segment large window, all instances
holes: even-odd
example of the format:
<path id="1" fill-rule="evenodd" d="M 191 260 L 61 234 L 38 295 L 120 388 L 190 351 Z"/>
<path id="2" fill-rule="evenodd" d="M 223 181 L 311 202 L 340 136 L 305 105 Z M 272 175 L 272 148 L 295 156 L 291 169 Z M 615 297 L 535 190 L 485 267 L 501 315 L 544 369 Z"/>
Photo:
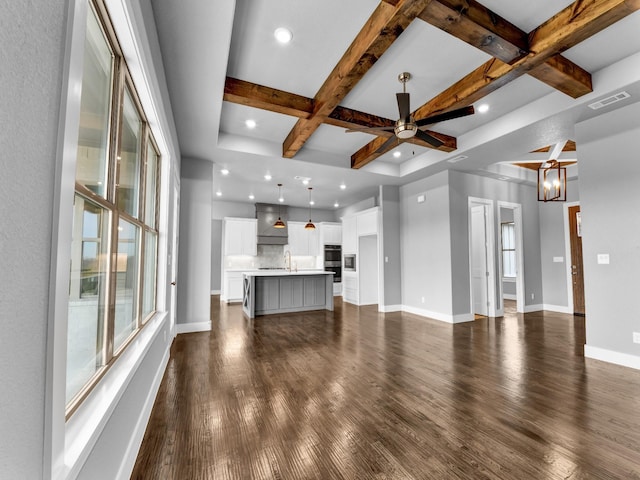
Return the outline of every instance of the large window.
<path id="1" fill-rule="evenodd" d="M 98 4 L 92 4 L 88 14 L 85 45 L 76 170 L 76 179 L 67 336 L 67 378 L 66 391 L 67 413 L 71 412 L 155 311 L 157 271 L 159 154 L 116 40 L 105 22 L 106 17 Z"/>
<path id="2" fill-rule="evenodd" d="M 502 260 L 503 278 L 516 278 L 516 261 L 515 238 L 515 230 L 513 222 L 501 223 L 502 256 Z"/>

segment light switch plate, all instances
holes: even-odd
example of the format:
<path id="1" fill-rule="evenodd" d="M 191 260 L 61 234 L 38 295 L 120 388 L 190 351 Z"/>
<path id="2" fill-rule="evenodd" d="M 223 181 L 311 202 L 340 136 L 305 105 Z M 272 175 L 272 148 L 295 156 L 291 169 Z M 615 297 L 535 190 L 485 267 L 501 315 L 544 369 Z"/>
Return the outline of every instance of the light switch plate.
<path id="1" fill-rule="evenodd" d="M 597 254 L 597 263 L 600 264 L 608 264 L 610 263 L 610 259 L 609 254 Z"/>
<path id="2" fill-rule="evenodd" d="M 640 344 L 640 332 L 633 332 L 633 342 L 639 344 Z"/>
<path id="3" fill-rule="evenodd" d="M 422 203 L 425 202 L 425 195 L 423 194 L 419 195 L 418 194 L 417 201 L 418 203 Z"/>
<path id="4" fill-rule="evenodd" d="M 553 257 L 553 262 L 556 263 L 563 263 L 564 261 L 564 257 L 560 257 L 562 256 L 558 257 Z"/>

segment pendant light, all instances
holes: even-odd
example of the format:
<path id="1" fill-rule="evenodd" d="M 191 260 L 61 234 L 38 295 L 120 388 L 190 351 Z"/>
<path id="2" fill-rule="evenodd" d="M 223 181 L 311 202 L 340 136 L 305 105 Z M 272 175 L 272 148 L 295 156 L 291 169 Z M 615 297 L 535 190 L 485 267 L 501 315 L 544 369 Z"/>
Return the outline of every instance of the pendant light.
<path id="1" fill-rule="evenodd" d="M 316 226 L 312 223 L 310 211 L 311 201 L 311 193 L 312 187 L 310 187 L 308 188 L 309 192 L 309 205 L 308 209 L 309 213 L 309 220 L 307 224 L 306 224 L 304 228 L 307 230 L 315 230 Z"/>
<path id="2" fill-rule="evenodd" d="M 278 185 L 279 191 L 279 195 L 278 199 L 279 203 L 279 215 L 278 220 L 274 223 L 273 227 L 276 228 L 281 229 L 286 227 L 286 224 L 282 221 L 281 216 L 281 206 L 282 198 L 281 191 L 282 185 L 280 182 Z"/>

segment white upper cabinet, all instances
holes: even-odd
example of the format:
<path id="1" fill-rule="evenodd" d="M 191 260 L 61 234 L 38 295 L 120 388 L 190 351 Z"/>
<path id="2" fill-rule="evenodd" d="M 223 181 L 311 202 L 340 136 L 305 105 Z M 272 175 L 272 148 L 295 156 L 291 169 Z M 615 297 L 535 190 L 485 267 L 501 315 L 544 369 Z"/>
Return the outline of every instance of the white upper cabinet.
<path id="1" fill-rule="evenodd" d="M 246 218 L 224 218 L 224 255 L 244 255 L 257 256 L 257 220 Z"/>
<path id="2" fill-rule="evenodd" d="M 342 235 L 342 249 L 343 253 L 357 253 L 357 221 L 355 215 L 350 217 L 344 217 L 342 221 L 342 228 L 343 226 Z"/>
<path id="3" fill-rule="evenodd" d="M 374 235 L 378 233 L 378 209 L 376 208 L 357 215 L 357 235 L 360 236 L 370 235 Z"/>
<path id="4" fill-rule="evenodd" d="M 306 223 L 302 222 L 288 221 L 288 238 L 289 248 L 291 255 L 298 256 L 320 256 L 320 245 L 318 228 L 311 230 L 306 230 L 304 227 Z"/>
<path id="5" fill-rule="evenodd" d="M 321 246 L 326 245 L 342 245 L 342 225 L 338 223 L 327 223 L 325 222 L 320 224 L 320 242 Z"/>

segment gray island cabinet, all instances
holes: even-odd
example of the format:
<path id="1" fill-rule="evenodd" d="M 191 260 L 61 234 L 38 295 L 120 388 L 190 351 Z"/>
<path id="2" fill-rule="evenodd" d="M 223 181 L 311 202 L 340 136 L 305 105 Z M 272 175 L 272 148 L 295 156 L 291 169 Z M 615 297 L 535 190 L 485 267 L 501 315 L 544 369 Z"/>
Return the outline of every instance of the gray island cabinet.
<path id="1" fill-rule="evenodd" d="M 323 309 L 333 311 L 333 272 L 317 271 L 301 271 L 297 272 L 279 271 L 269 271 L 265 272 L 247 272 L 243 274 L 243 311 L 250 318 L 260 315 L 317 310 Z"/>

